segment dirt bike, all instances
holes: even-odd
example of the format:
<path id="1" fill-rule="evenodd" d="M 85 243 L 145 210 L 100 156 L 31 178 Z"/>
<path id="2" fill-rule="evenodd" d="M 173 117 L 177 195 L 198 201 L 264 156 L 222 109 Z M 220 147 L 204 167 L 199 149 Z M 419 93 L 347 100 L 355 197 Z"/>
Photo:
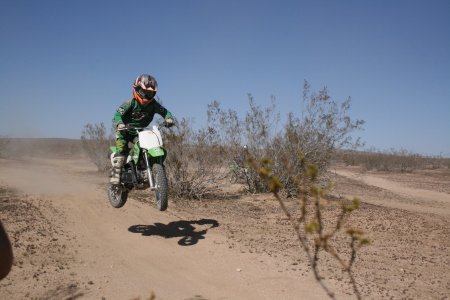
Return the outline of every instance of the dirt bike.
<path id="1" fill-rule="evenodd" d="M 240 166 L 240 165 L 236 163 L 229 166 L 230 170 L 227 176 L 229 179 L 231 184 L 232 183 L 241 183 L 243 180 L 245 183 L 247 176 L 248 178 L 248 172 L 249 166 Z"/>
<path id="2" fill-rule="evenodd" d="M 155 192 L 156 202 L 157 206 L 160 211 L 165 211 L 168 206 L 168 183 L 165 171 L 164 162 L 168 152 L 162 148 L 163 142 L 159 128 L 163 126 L 167 127 L 165 121 L 163 124 L 146 128 L 127 125 L 119 130 L 124 131 L 134 130 L 138 132 L 138 139 L 130 150 L 123 165 L 119 185 L 108 185 L 108 195 L 110 203 L 113 207 L 118 208 L 122 207 L 126 202 L 128 197 L 128 193 L 133 190 L 144 190 L 149 188 Z M 110 147 L 111 151 L 110 158 L 113 165 L 114 156 L 117 152 L 117 147 Z"/>

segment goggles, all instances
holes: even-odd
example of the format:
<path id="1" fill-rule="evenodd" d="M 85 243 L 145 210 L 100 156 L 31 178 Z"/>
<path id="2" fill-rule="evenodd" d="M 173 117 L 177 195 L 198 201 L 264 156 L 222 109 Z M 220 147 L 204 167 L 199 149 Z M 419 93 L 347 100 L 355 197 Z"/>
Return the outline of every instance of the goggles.
<path id="1" fill-rule="evenodd" d="M 155 96 L 156 92 L 156 91 L 142 89 L 141 92 L 145 94 L 149 99 L 151 99 Z"/>

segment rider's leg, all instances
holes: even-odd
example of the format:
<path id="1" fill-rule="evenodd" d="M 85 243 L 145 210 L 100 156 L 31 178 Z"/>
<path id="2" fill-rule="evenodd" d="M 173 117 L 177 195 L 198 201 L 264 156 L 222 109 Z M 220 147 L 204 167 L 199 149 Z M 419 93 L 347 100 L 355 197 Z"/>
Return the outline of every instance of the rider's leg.
<path id="1" fill-rule="evenodd" d="M 128 135 L 119 131 L 116 131 L 116 143 L 117 151 L 118 153 L 114 155 L 113 160 L 113 168 L 110 180 L 110 184 L 116 185 L 120 184 L 120 182 L 121 170 L 124 163 L 126 150 L 127 150 L 128 140 Z"/>
<path id="2" fill-rule="evenodd" d="M 110 184 L 117 185 L 121 184 L 120 183 L 121 170 L 124 163 L 125 156 L 124 155 L 116 154 L 115 155 L 113 158 L 113 167 L 112 174 L 110 180 Z"/>

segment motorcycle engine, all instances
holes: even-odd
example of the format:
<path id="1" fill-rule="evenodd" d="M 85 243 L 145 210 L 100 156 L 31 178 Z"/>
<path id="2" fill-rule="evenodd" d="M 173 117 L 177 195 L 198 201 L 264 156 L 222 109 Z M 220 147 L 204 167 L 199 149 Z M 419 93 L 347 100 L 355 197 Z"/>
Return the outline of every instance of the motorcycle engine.
<path id="1" fill-rule="evenodd" d="M 133 184 L 132 174 L 131 169 L 126 169 L 121 175 L 121 182 L 125 184 Z"/>
<path id="2" fill-rule="evenodd" d="M 146 169 L 145 168 L 143 169 L 138 169 L 138 181 L 142 183 L 146 182 L 148 181 L 147 176 L 148 174 Z"/>
<path id="3" fill-rule="evenodd" d="M 121 182 L 127 187 L 131 189 L 133 188 L 138 189 L 144 189 L 148 188 L 149 185 L 148 180 L 148 174 L 146 169 L 138 167 L 136 171 L 137 187 L 133 182 L 133 175 L 132 170 L 131 168 L 126 166 L 122 171 L 121 178 Z"/>

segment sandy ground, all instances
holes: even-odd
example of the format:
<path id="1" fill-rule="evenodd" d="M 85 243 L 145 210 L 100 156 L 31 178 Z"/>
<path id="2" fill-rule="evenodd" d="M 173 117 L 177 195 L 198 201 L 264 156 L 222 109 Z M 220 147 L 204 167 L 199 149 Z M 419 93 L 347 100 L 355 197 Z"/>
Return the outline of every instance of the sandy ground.
<path id="1" fill-rule="evenodd" d="M 157 299 L 327 299 L 326 295 L 314 280 L 308 263 L 285 217 L 274 200 L 268 195 L 219 196 L 213 199 L 200 201 L 172 200 L 166 212 L 158 212 L 151 194 L 133 193 L 124 208 L 114 209 L 109 205 L 106 193 L 106 177 L 95 172 L 94 166 L 83 160 L 42 160 L 28 161 L 0 160 L 0 216 L 13 243 L 15 259 L 12 271 L 0 284 L 0 299 L 146 299 L 153 290 Z M 427 173 L 399 174 L 362 173 L 356 168 L 339 168 L 328 177 L 340 183 L 332 192 L 343 199 L 351 199 L 354 195 L 362 198 L 363 203 L 350 220 L 351 224 L 364 230 L 373 243 L 360 251 L 354 270 L 361 294 L 367 299 L 450 299 L 450 190 L 450 170 L 439 170 Z M 321 269 L 327 283 L 339 299 L 354 299 L 345 275 L 329 257 L 323 256 Z M 346 246 L 345 236 L 338 236 L 335 243 Z M 287 201 L 289 207 L 295 207 L 294 201 Z"/>

